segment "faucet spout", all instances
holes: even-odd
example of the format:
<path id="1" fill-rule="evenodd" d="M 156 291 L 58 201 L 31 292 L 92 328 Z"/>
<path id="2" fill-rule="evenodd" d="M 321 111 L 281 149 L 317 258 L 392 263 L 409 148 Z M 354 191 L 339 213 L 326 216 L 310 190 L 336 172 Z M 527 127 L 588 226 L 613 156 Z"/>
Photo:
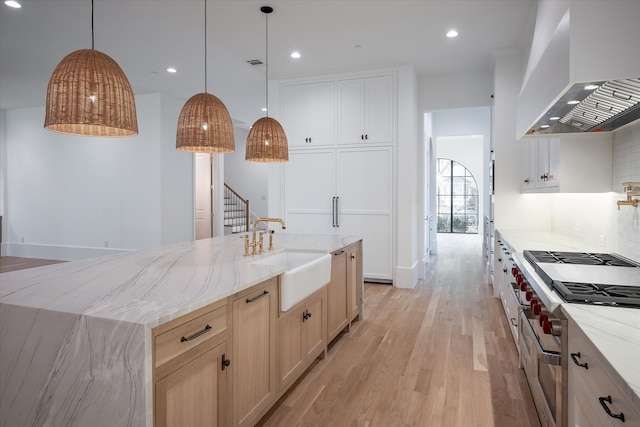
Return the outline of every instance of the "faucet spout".
<path id="1" fill-rule="evenodd" d="M 286 229 L 286 224 L 283 219 L 277 218 L 257 218 L 253 221 L 252 226 L 252 236 L 254 244 L 256 241 L 256 235 L 257 223 L 260 222 L 276 222 L 280 223 L 282 229 Z"/>

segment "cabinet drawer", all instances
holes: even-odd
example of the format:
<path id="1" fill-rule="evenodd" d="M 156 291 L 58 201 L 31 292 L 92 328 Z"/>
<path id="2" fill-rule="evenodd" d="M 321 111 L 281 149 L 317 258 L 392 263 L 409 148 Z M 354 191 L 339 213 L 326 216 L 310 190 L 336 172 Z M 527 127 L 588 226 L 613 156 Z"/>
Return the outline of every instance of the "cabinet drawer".
<path id="1" fill-rule="evenodd" d="M 222 306 L 191 319 L 182 322 L 178 319 L 174 320 L 176 326 L 156 336 L 154 340 L 155 366 L 156 368 L 202 343 L 227 330 L 227 306 Z"/>
<path id="2" fill-rule="evenodd" d="M 632 404 L 632 397 L 625 394 L 628 388 L 623 384 L 617 384 L 608 372 L 610 368 L 605 360 L 596 350 L 593 345 L 574 322 L 569 322 L 569 358 L 568 363 L 570 367 L 568 375 L 580 375 L 586 384 L 592 395 L 591 402 L 587 403 L 603 413 L 613 425 L 625 426 L 630 425 L 640 425 L 640 415 L 637 409 Z M 606 414 L 606 406 L 612 414 L 624 414 L 624 423 L 619 419 Z M 604 401 L 610 396 L 611 402 Z M 579 363 L 586 366 L 578 366 Z"/>

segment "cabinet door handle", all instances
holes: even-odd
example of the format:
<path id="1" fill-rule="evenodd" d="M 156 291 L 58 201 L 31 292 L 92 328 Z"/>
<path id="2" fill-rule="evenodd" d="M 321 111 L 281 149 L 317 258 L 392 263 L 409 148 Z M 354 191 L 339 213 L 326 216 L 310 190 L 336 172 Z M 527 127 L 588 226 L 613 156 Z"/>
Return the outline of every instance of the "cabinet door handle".
<path id="1" fill-rule="evenodd" d="M 223 354 L 221 360 L 221 365 L 222 365 L 221 369 L 224 370 L 228 367 L 229 367 L 231 363 L 230 359 L 228 359 L 226 358 L 226 354 Z"/>
<path id="2" fill-rule="evenodd" d="M 366 139 L 364 138 L 364 134 L 361 134 L 361 140 L 362 140 Z"/>
<path id="3" fill-rule="evenodd" d="M 269 294 L 269 292 L 265 290 L 262 294 L 252 299 L 247 298 L 246 301 L 246 303 L 251 303 L 256 301 L 264 297 Z"/>
<path id="4" fill-rule="evenodd" d="M 588 369 L 588 362 L 582 363 L 581 363 L 576 359 L 579 359 L 581 356 L 580 352 L 576 352 L 578 353 L 572 353 L 570 354 L 571 358 L 576 365 L 583 368 Z"/>
<path id="5" fill-rule="evenodd" d="M 207 324 L 203 330 L 196 333 L 188 337 L 181 337 L 181 342 L 187 342 L 192 340 L 206 333 L 213 328 L 211 326 Z"/>
<path id="6" fill-rule="evenodd" d="M 353 261 L 356 257 L 355 254 L 351 254 L 350 257 Z"/>
<path id="7" fill-rule="evenodd" d="M 336 217 L 335 210 L 336 212 L 335 206 L 336 202 L 336 198 L 335 195 L 332 199 L 332 225 L 335 229 L 336 225 Z"/>
<path id="8" fill-rule="evenodd" d="M 334 256 L 338 256 L 346 252 L 344 250 L 340 250 L 339 252 L 334 253 Z"/>
<path id="9" fill-rule="evenodd" d="M 368 140 L 368 134 L 365 134 L 365 140 Z"/>
<path id="10" fill-rule="evenodd" d="M 619 419 L 623 422 L 625 422 L 625 420 L 624 413 L 614 414 L 611 411 L 607 404 L 611 404 L 612 403 L 612 399 L 610 395 L 606 397 L 599 397 L 599 401 L 601 405 L 604 409 L 607 414 L 608 415 L 613 418 Z"/>
<path id="11" fill-rule="evenodd" d="M 336 196 L 335 200 L 335 204 L 336 208 L 335 207 L 336 216 L 335 214 L 336 218 L 335 223 L 336 223 L 336 227 L 340 227 L 339 224 L 339 196 Z"/>
<path id="12" fill-rule="evenodd" d="M 517 322 L 515 318 L 510 318 L 511 324 L 515 327 L 517 327 L 518 326 Z"/>

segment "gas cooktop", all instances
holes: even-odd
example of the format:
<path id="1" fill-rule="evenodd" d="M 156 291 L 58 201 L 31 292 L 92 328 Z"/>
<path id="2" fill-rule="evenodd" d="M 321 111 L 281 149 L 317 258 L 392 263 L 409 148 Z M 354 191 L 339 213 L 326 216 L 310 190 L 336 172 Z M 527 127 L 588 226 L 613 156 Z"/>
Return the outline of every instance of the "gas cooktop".
<path id="1" fill-rule="evenodd" d="M 539 263 L 569 264 L 586 265 L 620 266 L 621 267 L 638 267 L 639 265 L 614 254 L 602 253 L 565 252 L 551 251 L 524 251 L 525 258 L 532 264 Z"/>
<path id="2" fill-rule="evenodd" d="M 567 302 L 640 308 L 640 264 L 615 254 L 548 251 L 532 251 L 524 250 L 523 255 L 546 284 L 558 294 Z"/>

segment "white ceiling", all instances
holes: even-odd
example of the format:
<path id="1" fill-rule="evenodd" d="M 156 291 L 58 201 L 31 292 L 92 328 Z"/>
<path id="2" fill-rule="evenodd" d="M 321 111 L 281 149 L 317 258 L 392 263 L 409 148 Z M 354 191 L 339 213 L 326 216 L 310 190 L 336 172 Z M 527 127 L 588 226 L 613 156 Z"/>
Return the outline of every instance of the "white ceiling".
<path id="1" fill-rule="evenodd" d="M 265 60 L 265 16 L 259 8 L 269 4 L 275 11 L 269 15 L 269 79 L 413 64 L 419 76 L 490 70 L 491 52 L 506 48 L 521 47 L 530 40 L 536 13 L 536 0 L 207 0 L 208 92 L 216 95 L 226 104 L 233 118 L 247 127 L 263 114 L 260 110 L 264 105 L 264 66 L 251 66 L 245 61 L 253 59 Z M 204 90 L 204 0 L 94 0 L 95 48 L 113 57 L 128 77 L 136 93 L 163 92 L 185 99 Z M 6 109 L 44 105 L 48 79 L 58 62 L 67 54 L 78 49 L 91 47 L 91 0 L 21 0 L 23 8 L 14 10 L 0 3 L 0 108 Z M 447 39 L 444 34 L 453 27 L 461 34 L 455 39 Z M 294 60 L 288 56 L 293 49 L 301 51 L 302 58 Z M 165 70 L 169 65 L 178 69 L 177 74 L 168 74 Z"/>

